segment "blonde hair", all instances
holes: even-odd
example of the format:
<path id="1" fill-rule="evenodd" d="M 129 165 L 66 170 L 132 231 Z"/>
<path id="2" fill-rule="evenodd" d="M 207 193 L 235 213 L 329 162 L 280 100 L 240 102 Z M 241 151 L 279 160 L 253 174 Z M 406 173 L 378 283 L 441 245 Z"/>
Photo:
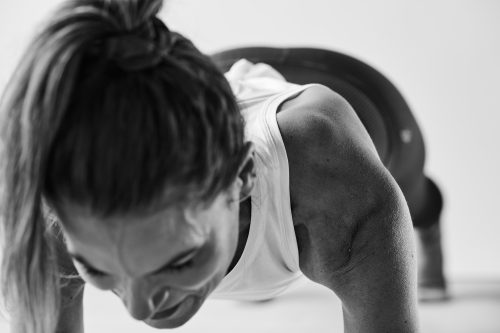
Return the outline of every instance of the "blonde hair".
<path id="1" fill-rule="evenodd" d="M 60 289 L 62 282 L 58 269 L 53 228 L 45 213 L 44 201 L 53 206 L 63 197 L 80 204 L 88 205 L 100 214 L 112 214 L 148 207 L 169 188 L 185 189 L 181 193 L 198 192 L 206 201 L 228 187 L 237 175 L 238 166 L 243 157 L 243 122 L 229 85 L 215 65 L 183 36 L 169 31 L 156 16 L 162 5 L 162 0 L 74 0 L 64 4 L 35 39 L 23 57 L 3 96 L 0 106 L 2 113 L 2 180 L 4 187 L 1 200 L 2 231 L 1 291 L 8 310 L 22 333 L 51 333 L 55 331 L 60 310 Z M 130 163 L 123 167 L 124 151 Z"/>

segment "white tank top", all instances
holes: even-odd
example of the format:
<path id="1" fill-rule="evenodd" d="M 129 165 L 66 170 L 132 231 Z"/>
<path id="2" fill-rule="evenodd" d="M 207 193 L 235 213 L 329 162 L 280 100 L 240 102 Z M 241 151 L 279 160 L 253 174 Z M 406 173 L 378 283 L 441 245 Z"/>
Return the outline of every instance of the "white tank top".
<path id="1" fill-rule="evenodd" d="M 239 60 L 226 75 L 237 98 L 245 121 L 245 130 L 246 140 L 253 142 L 256 148 L 256 161 L 257 181 L 251 197 L 251 221 L 247 241 L 241 257 L 234 268 L 225 277 L 212 294 L 211 298 L 258 301 L 273 298 L 282 292 L 302 275 L 300 271 L 298 250 L 291 213 L 289 187 L 289 166 L 284 144 L 277 124 L 276 113 L 280 105 L 285 101 L 297 95 L 311 85 L 302 86 L 289 83 L 276 71 L 266 64 L 253 64 L 245 60 Z"/>

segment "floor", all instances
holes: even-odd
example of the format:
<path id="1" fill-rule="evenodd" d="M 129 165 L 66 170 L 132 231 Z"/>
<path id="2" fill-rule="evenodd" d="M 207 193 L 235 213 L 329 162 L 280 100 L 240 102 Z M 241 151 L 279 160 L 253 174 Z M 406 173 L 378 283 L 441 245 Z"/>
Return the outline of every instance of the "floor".
<path id="1" fill-rule="evenodd" d="M 295 333 L 311 331 L 318 332 L 342 332 L 341 304 L 334 294 L 322 287 L 302 279 L 281 297 L 273 301 L 261 303 L 242 303 L 229 301 L 209 300 L 195 317 L 185 325 L 173 331 L 177 333 L 198 333 L 207 330 L 211 332 L 266 333 L 286 332 Z M 420 303 L 420 311 L 421 331 L 427 333 L 500 333 L 500 281 L 474 281 L 460 280 L 450 284 L 451 300 L 443 303 Z M 92 288 L 87 288 L 85 299 L 85 322 L 86 332 L 154 333 L 158 331 L 140 322 L 135 321 L 129 317 L 119 300 L 112 294 L 104 293 Z M 6 323 L 0 321 L 0 332 L 8 332 Z"/>

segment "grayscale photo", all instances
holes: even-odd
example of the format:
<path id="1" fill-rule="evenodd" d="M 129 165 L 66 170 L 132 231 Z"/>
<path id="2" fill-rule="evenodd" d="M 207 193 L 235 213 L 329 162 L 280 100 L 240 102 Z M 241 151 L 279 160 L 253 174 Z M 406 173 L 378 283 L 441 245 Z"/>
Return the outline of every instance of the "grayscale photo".
<path id="1" fill-rule="evenodd" d="M 500 333 L 500 130 L 500 97 L 500 2 L 492 0 L 465 1 L 211 0 L 29 0 L 0 2 L 0 333 L 152 333 L 156 332 L 193 333 L 209 332 L 226 333 Z"/>

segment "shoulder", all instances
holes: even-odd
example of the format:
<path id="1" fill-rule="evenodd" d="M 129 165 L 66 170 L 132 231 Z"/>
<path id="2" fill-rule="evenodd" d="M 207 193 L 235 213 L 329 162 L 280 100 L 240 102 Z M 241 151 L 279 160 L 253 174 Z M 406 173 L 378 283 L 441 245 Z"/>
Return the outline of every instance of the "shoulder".
<path id="1" fill-rule="evenodd" d="M 309 152 L 310 157 L 318 158 L 320 156 L 313 156 L 319 153 L 331 153 L 333 149 L 342 150 L 346 153 L 363 150 L 365 154 L 377 158 L 376 150 L 366 130 L 350 105 L 341 95 L 322 85 L 314 85 L 305 90 L 297 97 L 284 103 L 277 115 L 278 124 L 285 143 L 292 154 Z"/>
<path id="2" fill-rule="evenodd" d="M 329 271 L 339 271 L 354 263 L 353 255 L 363 259 L 365 250 L 355 251 L 357 246 L 369 249 L 360 245 L 365 241 L 359 238 L 361 234 L 368 240 L 383 232 L 397 232 L 386 217 L 399 212 L 404 204 L 404 200 L 396 184 L 379 159 L 374 146 L 367 132 L 353 109 L 342 96 L 323 86 L 312 86 L 304 91 L 299 97 L 284 104 L 277 116 L 278 122 L 288 156 L 290 172 L 290 192 L 292 211 L 299 249 L 301 270 L 307 275 L 319 270 L 324 270 L 326 264 Z M 386 223 L 382 227 L 373 225 Z"/>
<path id="3" fill-rule="evenodd" d="M 365 187 L 380 178 L 373 175 L 386 172 L 384 168 L 369 135 L 353 109 L 343 97 L 326 87 L 317 85 L 307 89 L 296 98 L 289 101 L 284 104 L 277 115 L 277 120 L 287 153 L 289 161 L 292 200 L 295 207 L 298 205 L 313 204 L 316 208 L 321 205 L 316 196 L 325 197 L 328 193 L 333 192 L 338 195 L 342 191 L 347 190 L 346 185 L 352 190 L 361 185 Z M 328 188 L 327 192 L 319 191 L 324 188 Z M 356 204 L 361 201 L 355 200 Z"/>

